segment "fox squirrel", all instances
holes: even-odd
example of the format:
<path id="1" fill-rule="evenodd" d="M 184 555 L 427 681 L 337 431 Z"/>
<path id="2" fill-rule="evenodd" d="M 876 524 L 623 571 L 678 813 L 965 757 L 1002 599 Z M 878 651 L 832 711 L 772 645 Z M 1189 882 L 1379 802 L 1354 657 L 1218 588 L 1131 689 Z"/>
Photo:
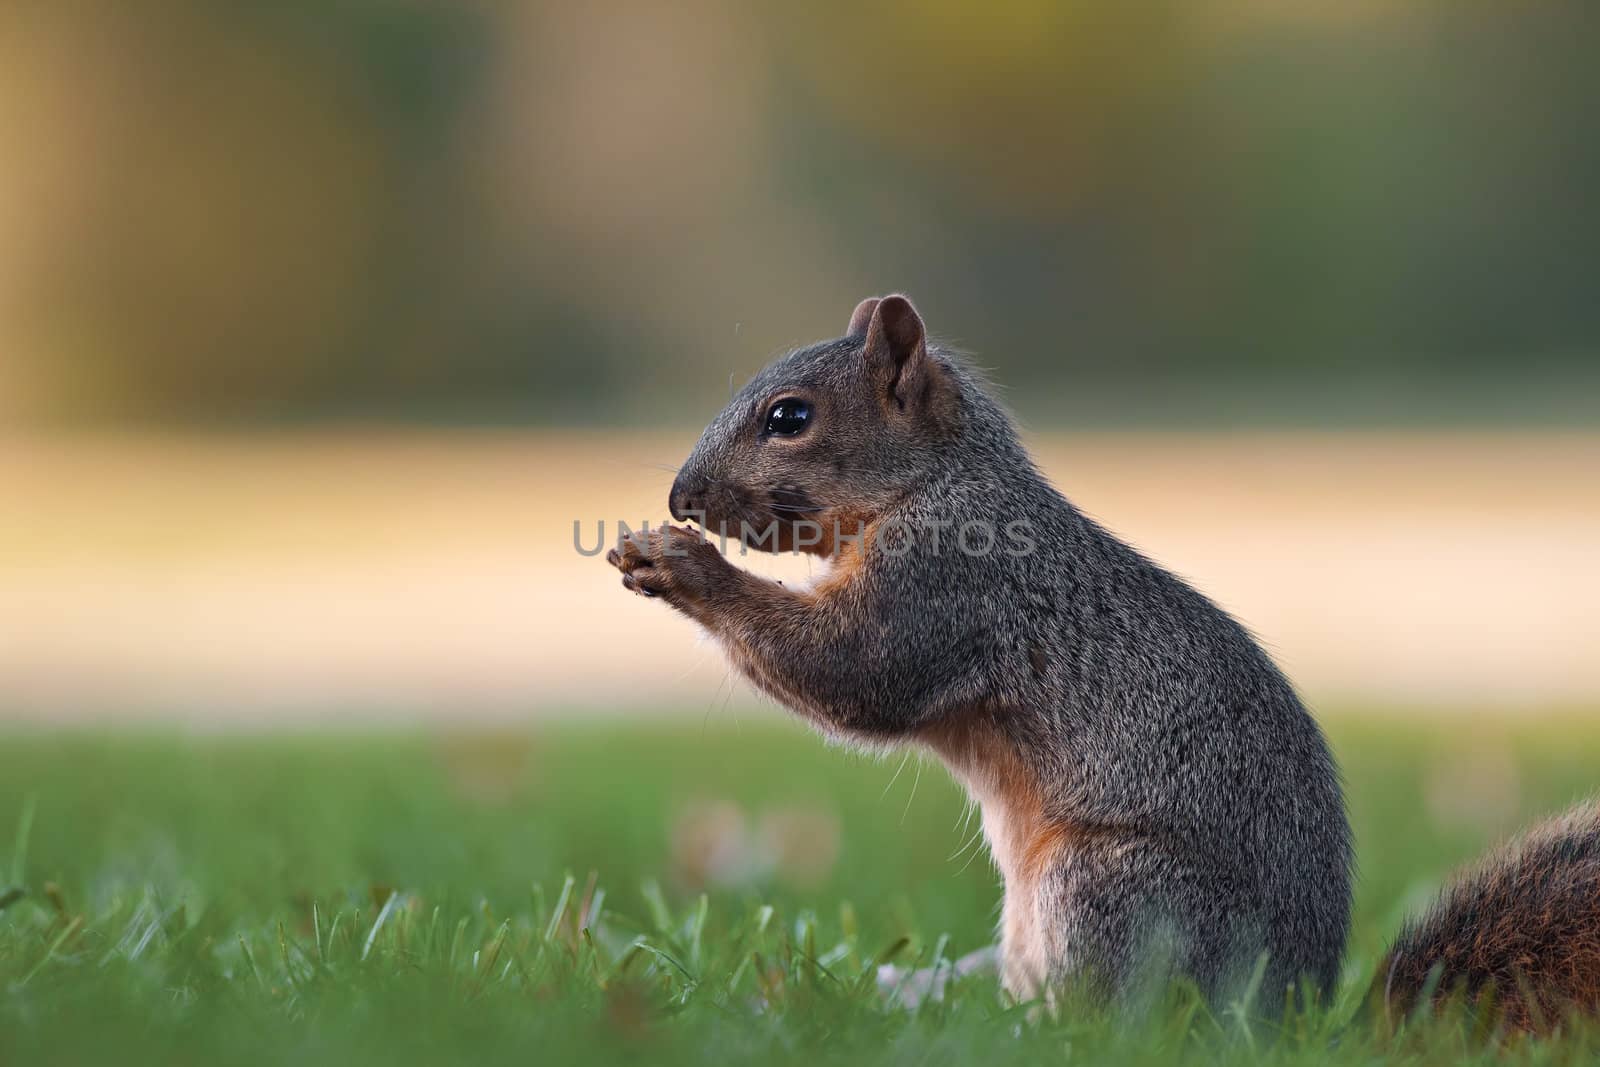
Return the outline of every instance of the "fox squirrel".
<path id="1" fill-rule="evenodd" d="M 1338 773 L 1324 737 L 1286 679 L 1244 628 L 1202 595 L 1076 510 L 1035 468 L 1004 410 L 963 360 L 928 343 L 922 318 L 904 295 L 862 301 L 842 338 L 798 350 L 766 366 L 710 424 L 671 487 L 671 516 L 767 551 L 807 551 L 831 561 L 825 577 L 801 591 L 740 570 L 703 534 L 681 525 L 629 533 L 607 556 L 630 591 L 662 599 L 713 634 L 745 677 L 831 736 L 875 748 L 909 743 L 938 755 L 981 807 L 984 834 L 1005 884 L 999 948 L 1002 985 L 1020 1001 L 1044 997 L 1069 982 L 1116 1000 L 1150 977 L 1185 977 L 1216 1001 L 1240 989 L 1264 957 L 1260 1003 L 1282 1003 L 1286 989 L 1312 996 L 1335 986 L 1350 923 L 1352 845 Z M 1395 1012 L 1458 988 L 1493 994 L 1513 1024 L 1532 1029 L 1570 1009 L 1600 1009 L 1600 812 L 1591 806 L 1534 835 L 1452 889 L 1431 913 L 1402 933 L 1378 975 L 1380 1001 Z"/>

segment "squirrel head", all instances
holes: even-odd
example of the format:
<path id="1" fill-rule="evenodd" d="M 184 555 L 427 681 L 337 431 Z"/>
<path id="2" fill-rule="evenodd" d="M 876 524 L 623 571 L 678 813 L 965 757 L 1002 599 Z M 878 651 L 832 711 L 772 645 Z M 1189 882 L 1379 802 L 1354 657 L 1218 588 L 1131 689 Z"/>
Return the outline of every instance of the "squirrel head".
<path id="1" fill-rule="evenodd" d="M 828 556 L 837 548 L 836 534 L 851 535 L 887 512 L 933 472 L 959 421 L 959 386 L 942 356 L 930 352 L 922 319 L 906 296 L 893 295 L 861 301 L 851 316 L 845 337 L 794 351 L 762 369 L 709 425 L 671 487 L 669 506 L 674 519 L 696 518 L 711 532 L 769 551 L 803 550 Z"/>

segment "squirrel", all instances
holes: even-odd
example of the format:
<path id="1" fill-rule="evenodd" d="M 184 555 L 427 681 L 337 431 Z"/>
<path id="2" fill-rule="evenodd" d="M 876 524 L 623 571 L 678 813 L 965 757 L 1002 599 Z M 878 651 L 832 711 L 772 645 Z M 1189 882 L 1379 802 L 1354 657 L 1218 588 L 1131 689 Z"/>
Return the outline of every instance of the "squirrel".
<path id="1" fill-rule="evenodd" d="M 1188 980 L 1215 1004 L 1256 982 L 1263 1005 L 1329 996 L 1338 982 L 1351 918 L 1352 842 L 1338 771 L 1325 738 L 1285 677 L 1241 623 L 1071 505 L 1034 466 L 1005 410 L 966 359 L 929 342 L 922 317 L 904 295 L 863 300 L 841 338 L 798 349 L 764 367 L 711 422 L 676 477 L 667 504 L 676 524 L 628 532 L 606 556 L 631 592 L 660 599 L 707 630 L 747 679 L 832 738 L 878 750 L 909 744 L 937 756 L 977 802 L 991 856 L 1004 882 L 998 960 L 1002 986 L 1016 1000 L 1053 1003 L 1057 991 L 1080 987 L 1111 1003 L 1133 996 L 1150 978 Z M 1373 996 L 1392 1017 L 1456 991 L 1492 995 L 1513 1026 L 1535 1030 L 1570 1010 L 1600 1010 L 1600 808 L 1590 805 L 1531 835 L 1449 889 L 1432 911 L 1402 932 L 1376 974 Z M 769 552 L 805 551 L 829 561 L 822 577 L 804 590 L 755 576 L 725 558 L 727 537 Z"/>

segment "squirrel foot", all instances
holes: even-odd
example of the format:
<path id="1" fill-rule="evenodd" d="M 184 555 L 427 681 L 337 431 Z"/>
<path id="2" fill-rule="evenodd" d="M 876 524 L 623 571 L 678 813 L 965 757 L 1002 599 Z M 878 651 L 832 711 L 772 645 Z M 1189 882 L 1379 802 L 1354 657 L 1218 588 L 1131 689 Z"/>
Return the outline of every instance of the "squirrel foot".
<path id="1" fill-rule="evenodd" d="M 942 1000 L 949 982 L 954 979 L 978 975 L 998 973 L 999 964 L 999 947 L 992 945 L 967 954 L 952 962 L 933 968 L 908 969 L 889 964 L 880 965 L 876 976 L 879 992 L 890 1005 L 914 1010 L 925 1001 L 938 1002 Z"/>
<path id="2" fill-rule="evenodd" d="M 621 572 L 624 587 L 644 597 L 661 597 L 674 607 L 699 602 L 732 567 L 714 546 L 695 530 L 677 526 L 664 526 L 653 530 L 647 528 L 632 532 L 607 553 L 606 560 Z"/>

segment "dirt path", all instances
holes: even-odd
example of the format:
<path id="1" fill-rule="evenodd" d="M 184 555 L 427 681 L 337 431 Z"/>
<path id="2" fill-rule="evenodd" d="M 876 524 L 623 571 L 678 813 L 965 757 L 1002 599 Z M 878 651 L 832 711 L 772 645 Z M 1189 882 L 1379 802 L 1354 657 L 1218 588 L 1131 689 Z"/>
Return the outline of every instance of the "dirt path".
<path id="1" fill-rule="evenodd" d="M 536 713 L 720 712 L 755 700 L 728 677 L 718 652 L 663 608 L 623 595 L 607 566 L 574 550 L 573 520 L 592 546 L 599 522 L 659 520 L 670 472 L 693 435 L 383 434 L 273 437 L 9 440 L 0 457 L 0 718 L 169 717 L 266 723 L 322 716 L 474 717 Z M 1600 699 L 1600 434 L 1103 435 L 1040 437 L 1034 443 L 1046 472 L 1081 506 L 1207 591 L 1259 633 L 1313 701 L 1523 708 Z M 805 573 L 804 561 L 753 561 L 767 573 Z"/>

